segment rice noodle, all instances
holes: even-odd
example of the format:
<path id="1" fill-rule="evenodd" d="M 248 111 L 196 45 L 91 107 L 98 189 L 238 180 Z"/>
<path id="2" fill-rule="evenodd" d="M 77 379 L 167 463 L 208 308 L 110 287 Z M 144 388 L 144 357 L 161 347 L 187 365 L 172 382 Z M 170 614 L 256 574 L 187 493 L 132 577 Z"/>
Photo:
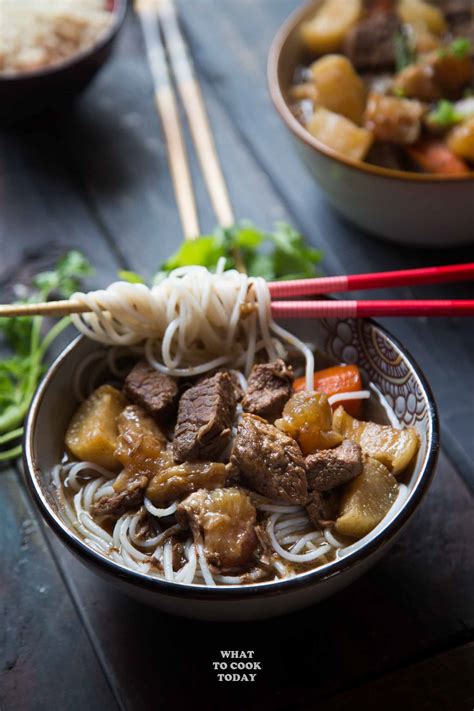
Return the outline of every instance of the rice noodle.
<path id="1" fill-rule="evenodd" d="M 248 375 L 259 352 L 264 350 L 269 360 L 286 355 L 285 344 L 296 348 L 304 355 L 307 390 L 313 389 L 314 356 L 311 348 L 272 320 L 269 288 L 263 279 L 249 277 L 234 270 L 224 271 L 226 261 L 220 260 L 215 275 L 202 267 L 186 267 L 175 270 L 159 284 L 150 289 L 144 285 L 117 282 L 104 290 L 83 294 L 75 294 L 72 298 L 90 306 L 92 312 L 73 316 L 74 323 L 82 333 L 110 348 L 87 357 L 76 375 L 74 388 L 81 397 L 106 369 L 117 378 L 126 374 L 119 361 L 133 351 L 145 357 L 154 369 L 175 376 L 194 376 L 223 365 L 235 369 L 243 390 L 247 390 L 247 380 L 241 369 Z M 189 537 L 183 545 L 184 530 L 175 517 L 179 500 L 158 508 L 146 496 L 142 506 L 123 515 L 106 530 L 109 520 L 94 513 L 94 506 L 104 497 L 113 495 L 116 474 L 92 463 L 64 461 L 52 469 L 51 478 L 64 520 L 94 549 L 119 564 L 138 572 L 179 584 L 238 585 L 261 579 L 284 578 L 305 570 L 315 561 L 326 562 L 328 553 L 336 557 L 348 555 L 383 528 L 399 512 L 409 492 L 404 485 L 399 485 L 399 495 L 386 517 L 366 538 L 347 546 L 336 537 L 331 527 L 316 529 L 303 506 L 281 503 L 249 491 L 248 495 L 258 511 L 259 525 L 266 531 L 260 557 L 249 572 L 225 574 L 211 570 L 201 541 Z M 328 398 L 331 405 L 343 401 L 370 398 L 369 389 L 356 392 L 339 393 Z M 181 569 L 173 569 L 173 547 L 176 541 L 184 546 Z M 93 377 L 85 378 L 86 366 L 93 370 Z M 244 304 L 253 305 L 253 310 L 245 315 Z"/>
<path id="2" fill-rule="evenodd" d="M 307 387 L 311 390 L 314 367 L 314 358 L 311 349 L 292 334 L 276 324 L 271 315 L 271 300 L 267 283 L 261 277 L 250 277 L 235 270 L 221 271 L 213 274 L 203 267 L 191 266 L 174 270 L 160 283 L 150 288 L 142 284 L 115 282 L 106 289 L 88 293 L 76 293 L 71 298 L 88 306 L 92 312 L 71 316 L 75 326 L 87 336 L 105 345 L 133 346 L 144 342 L 145 357 L 155 369 L 173 376 L 190 376 L 200 374 L 219 366 L 238 367 L 244 365 L 247 376 L 253 364 L 255 353 L 263 348 L 271 361 L 282 353 L 281 345 L 271 334 L 300 350 L 306 358 Z M 244 317 L 240 310 L 244 304 L 254 305 L 257 311 Z"/>
<path id="3" fill-rule="evenodd" d="M 343 401 L 358 400 L 365 399 L 369 399 L 371 394 L 369 390 L 360 390 L 362 391 L 345 392 L 337 393 L 328 397 L 328 401 L 331 406 L 339 402 Z"/>

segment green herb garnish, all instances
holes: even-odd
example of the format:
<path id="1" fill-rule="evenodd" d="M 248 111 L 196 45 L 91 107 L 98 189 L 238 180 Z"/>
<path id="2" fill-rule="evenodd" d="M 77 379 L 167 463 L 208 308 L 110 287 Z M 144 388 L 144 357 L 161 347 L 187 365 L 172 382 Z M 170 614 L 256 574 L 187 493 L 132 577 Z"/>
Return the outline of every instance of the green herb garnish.
<path id="1" fill-rule="evenodd" d="M 133 271 L 125 270 L 120 270 L 117 274 L 119 278 L 123 281 L 125 281 L 133 284 L 138 283 L 145 283 L 144 277 Z"/>
<path id="2" fill-rule="evenodd" d="M 22 423 L 39 380 L 44 370 L 44 358 L 48 349 L 57 336 L 70 324 L 70 318 L 66 317 L 57 322 L 48 332 L 42 334 L 43 316 L 0 319 L 0 333 L 3 333 L 6 343 L 14 353 L 11 357 L 0 361 L 0 462 L 15 458 L 21 454 L 21 446 L 18 441 L 23 432 Z M 72 251 L 59 260 L 54 270 L 40 273 L 34 279 L 31 292 L 25 301 L 32 303 L 44 301 L 54 295 L 60 298 L 67 298 L 80 287 L 82 279 L 92 273 L 92 268 L 84 257 L 78 251 Z"/>
<path id="3" fill-rule="evenodd" d="M 436 125 L 436 126 L 449 128 L 463 120 L 463 115 L 457 112 L 453 103 L 445 99 L 444 100 L 439 101 L 435 109 L 428 114 L 428 118 L 429 122 Z"/>
<path id="4" fill-rule="evenodd" d="M 202 265 L 212 270 L 216 268 L 219 258 L 226 258 L 226 269 L 242 268 L 251 276 L 261 276 L 268 280 L 308 278 L 316 275 L 316 265 L 322 258 L 321 252 L 307 245 L 302 235 L 285 223 L 276 223 L 274 230 L 269 232 L 260 229 L 251 222 L 243 220 L 228 228 L 217 228 L 212 234 L 200 237 L 193 241 L 186 241 L 161 267 L 160 271 L 155 275 L 154 282 L 158 282 L 170 271 L 179 267 L 193 265 Z"/>
<path id="5" fill-rule="evenodd" d="M 450 43 L 447 47 L 443 47 L 438 50 L 438 56 L 443 57 L 450 55 L 454 56 L 458 58 L 464 58 L 468 56 L 471 50 L 471 42 L 469 38 L 465 37 L 458 37 Z"/>
<path id="6" fill-rule="evenodd" d="M 415 54 L 406 33 L 401 31 L 395 33 L 393 38 L 395 54 L 396 71 L 399 72 L 415 62 L 416 58 Z"/>
<path id="7" fill-rule="evenodd" d="M 463 58 L 469 55 L 471 48 L 471 42 L 468 38 L 464 37 L 459 37 L 452 41 L 449 47 L 451 53 L 459 58 Z"/>

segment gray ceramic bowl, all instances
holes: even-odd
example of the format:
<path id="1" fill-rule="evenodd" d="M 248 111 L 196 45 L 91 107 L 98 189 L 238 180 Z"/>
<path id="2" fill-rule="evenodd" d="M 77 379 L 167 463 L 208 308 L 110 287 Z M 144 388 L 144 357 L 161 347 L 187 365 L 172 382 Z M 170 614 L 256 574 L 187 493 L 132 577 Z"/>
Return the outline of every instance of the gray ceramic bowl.
<path id="1" fill-rule="evenodd" d="M 271 582 L 242 586 L 208 587 L 167 582 L 148 575 L 132 571 L 89 548 L 63 520 L 54 500 L 51 482 L 51 468 L 61 460 L 66 427 L 78 404 L 73 391 L 73 374 L 85 357 L 101 346 L 83 337 L 78 338 L 65 349 L 50 368 L 36 393 L 27 419 L 24 444 L 25 477 L 32 494 L 43 516 L 61 541 L 87 566 L 127 594 L 165 611 L 193 618 L 237 620 L 263 618 L 286 613 L 316 603 L 348 585 L 380 559 L 394 542 L 419 504 L 432 478 L 438 454 L 439 439 L 437 411 L 431 392 L 419 368 L 404 348 L 381 327 L 369 320 L 292 321 L 291 328 L 295 333 L 316 345 L 334 361 L 357 363 L 365 375 L 387 399 L 403 424 L 414 426 L 419 433 L 421 445 L 415 466 L 406 481 L 409 491 L 407 499 L 393 520 L 385 522 L 381 530 L 366 537 L 354 552 L 314 570 L 280 582 Z"/>
<path id="2" fill-rule="evenodd" d="M 48 108 L 60 108 L 69 103 L 93 78 L 109 57 L 118 34 L 123 24 L 127 9 L 127 0 L 109 0 L 110 11 L 112 15 L 112 20 L 109 26 L 93 46 L 77 53 L 57 64 L 31 71 L 10 75 L 0 74 L 0 122 L 9 123 L 35 115 Z"/>
<path id="3" fill-rule="evenodd" d="M 345 158 L 316 139 L 296 120 L 288 105 L 288 93 L 291 86 L 296 66 L 304 62 L 304 51 L 300 39 L 300 25 L 315 13 L 322 0 L 312 0 L 288 18 L 277 34 L 270 49 L 268 64 L 268 77 L 270 93 L 275 107 L 292 135 L 298 152 L 308 169 L 326 193 L 333 206 L 348 219 L 369 232 L 391 241 L 428 247 L 452 246 L 474 241 L 474 172 L 461 176 L 443 176 L 393 170 Z"/>

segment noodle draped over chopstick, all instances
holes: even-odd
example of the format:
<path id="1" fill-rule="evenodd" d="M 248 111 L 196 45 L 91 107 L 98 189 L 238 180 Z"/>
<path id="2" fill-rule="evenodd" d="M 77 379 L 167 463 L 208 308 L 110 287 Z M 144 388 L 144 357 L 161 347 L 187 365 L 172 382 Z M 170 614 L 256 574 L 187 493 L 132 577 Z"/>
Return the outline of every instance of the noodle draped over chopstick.
<path id="1" fill-rule="evenodd" d="M 256 353 L 264 349 L 269 359 L 274 360 L 284 352 L 282 341 L 302 351 L 306 361 L 307 388 L 312 389 L 314 361 L 311 349 L 290 333 L 275 323 L 272 317 L 270 292 L 266 281 L 259 277 L 250 277 L 235 270 L 223 271 L 224 263 L 222 259 L 215 274 L 200 266 L 183 267 L 173 271 L 158 284 L 150 288 L 142 284 L 115 282 L 106 289 L 87 293 L 76 293 L 71 298 L 88 306 L 91 312 L 71 316 L 75 326 L 88 337 L 105 345 L 134 345 L 145 341 L 145 354 L 150 364 L 159 371 L 176 376 L 191 376 L 206 372 L 217 367 L 243 368 L 248 376 L 254 362 Z M 244 305 L 254 306 L 253 310 L 241 310 Z"/>

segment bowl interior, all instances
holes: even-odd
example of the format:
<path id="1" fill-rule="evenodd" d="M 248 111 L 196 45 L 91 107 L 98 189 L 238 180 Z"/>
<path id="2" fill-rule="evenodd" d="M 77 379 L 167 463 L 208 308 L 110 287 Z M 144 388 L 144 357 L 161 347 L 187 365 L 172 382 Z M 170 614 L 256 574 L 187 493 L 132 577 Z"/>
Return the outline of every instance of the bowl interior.
<path id="1" fill-rule="evenodd" d="M 300 578 L 314 579 L 332 575 L 365 557 L 382 543 L 387 542 L 405 522 L 416 507 L 431 479 L 438 450 L 438 435 L 436 407 L 431 393 L 418 367 L 396 341 L 379 326 L 368 320 L 343 320 L 293 321 L 288 325 L 295 334 L 314 345 L 325 357 L 337 362 L 358 363 L 365 378 L 375 386 L 395 412 L 401 424 L 415 427 L 419 435 L 421 444 L 415 464 L 404 480 L 409 494 L 395 516 L 388 516 L 374 531 L 351 547 L 351 552 L 345 557 L 284 581 L 259 583 L 248 586 L 228 586 L 223 593 L 233 587 L 239 590 L 289 584 Z M 63 520 L 54 497 L 51 476 L 52 469 L 62 460 L 65 430 L 78 404 L 76 374 L 86 360 L 104 350 L 102 346 L 84 337 L 79 337 L 65 349 L 48 371 L 35 396 L 27 419 L 25 437 L 25 470 L 29 485 L 46 519 L 61 536 L 63 540 L 97 565 L 103 565 L 121 577 L 125 575 L 142 585 L 145 578 L 149 586 L 153 587 L 202 589 L 211 595 L 224 589 L 166 582 L 146 574 L 133 572 L 87 547 L 80 538 Z"/>
<path id="2" fill-rule="evenodd" d="M 302 44 L 300 28 L 302 24 L 313 16 L 324 0 L 311 0 L 296 11 L 285 21 L 275 37 L 270 50 L 268 60 L 268 79 L 271 97 L 275 106 L 289 129 L 308 146 L 330 157 L 338 162 L 366 173 L 393 178 L 397 178 L 414 182 L 460 182 L 474 180 L 474 171 L 461 175 L 419 173 L 412 171 L 393 169 L 347 158 L 319 141 L 306 130 L 293 114 L 289 106 L 289 92 L 292 86 L 295 70 L 299 65 L 307 65 L 316 58 L 307 52 Z"/>

